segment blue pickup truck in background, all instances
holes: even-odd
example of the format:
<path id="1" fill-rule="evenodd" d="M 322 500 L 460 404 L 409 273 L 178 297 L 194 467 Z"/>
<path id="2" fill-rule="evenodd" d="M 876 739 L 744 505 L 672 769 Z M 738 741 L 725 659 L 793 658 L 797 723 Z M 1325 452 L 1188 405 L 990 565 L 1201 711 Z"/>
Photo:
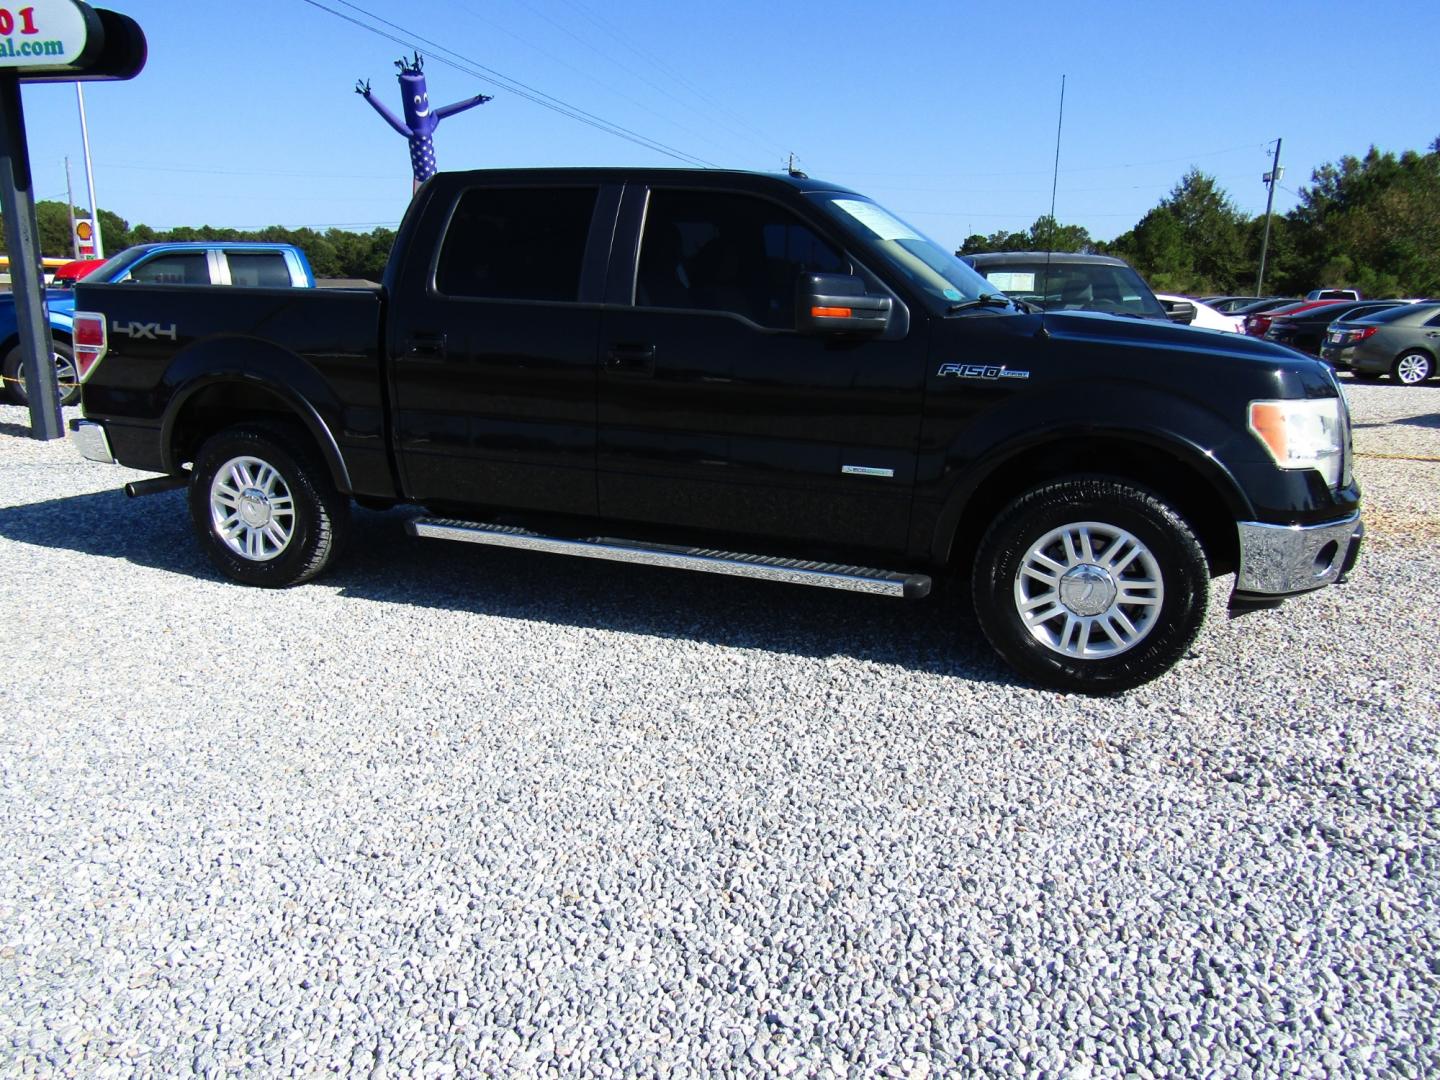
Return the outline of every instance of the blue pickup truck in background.
<path id="1" fill-rule="evenodd" d="M 173 242 L 136 245 L 116 254 L 86 277 L 87 281 L 113 283 L 132 281 L 153 284 L 180 285 L 227 285 L 239 287 L 315 287 L 315 278 L 304 252 L 294 245 L 256 242 Z M 45 301 L 54 347 L 54 357 L 63 405 L 78 401 L 79 391 L 71 350 L 74 295 L 69 289 L 46 289 Z M 24 387 L 17 317 L 12 293 L 0 294 L 0 369 L 5 400 L 22 405 L 29 403 Z"/>

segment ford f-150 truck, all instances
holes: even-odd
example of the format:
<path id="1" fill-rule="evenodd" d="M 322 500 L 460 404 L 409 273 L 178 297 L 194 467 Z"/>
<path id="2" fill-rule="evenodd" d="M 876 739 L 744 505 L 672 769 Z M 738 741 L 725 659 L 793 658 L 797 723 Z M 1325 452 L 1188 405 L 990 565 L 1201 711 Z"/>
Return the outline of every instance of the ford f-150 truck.
<path id="1" fill-rule="evenodd" d="M 420 504 L 411 534 L 919 599 L 941 573 L 961 579 L 988 640 L 1021 674 L 1051 687 L 1114 693 L 1158 676 L 1184 654 L 1203 621 L 1212 576 L 1234 572 L 1233 607 L 1258 606 L 1339 581 L 1356 559 L 1362 532 L 1345 400 L 1326 366 L 1261 340 L 1112 314 L 1039 311 L 1011 300 L 955 257 L 861 194 L 804 177 L 673 170 L 530 170 L 439 174 L 419 189 L 401 227 L 379 290 L 276 290 L 79 283 L 75 333 L 85 418 L 71 425 L 85 457 L 164 474 L 131 489 L 185 487 L 199 540 L 222 575 L 246 584 L 286 587 L 320 574 L 346 541 L 351 501 L 370 507 Z"/>
<path id="2" fill-rule="evenodd" d="M 303 251 L 294 245 L 262 242 L 203 242 L 159 242 L 132 246 L 85 271 L 94 281 L 232 285 L 244 287 L 314 287 L 315 279 Z M 62 404 L 71 405 L 80 397 L 71 349 L 73 294 L 70 288 L 47 288 L 45 301 Z M 0 295 L 0 389 L 16 404 L 27 404 L 17 317 L 12 294 Z"/>

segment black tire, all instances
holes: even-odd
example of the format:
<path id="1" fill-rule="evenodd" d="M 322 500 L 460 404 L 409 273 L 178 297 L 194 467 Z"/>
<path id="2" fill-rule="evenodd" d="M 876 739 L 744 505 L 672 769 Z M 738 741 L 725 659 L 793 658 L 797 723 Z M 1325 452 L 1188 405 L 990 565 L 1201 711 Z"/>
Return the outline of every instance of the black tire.
<path id="1" fill-rule="evenodd" d="M 1398 356 L 1392 365 L 1391 376 L 1394 381 L 1403 385 L 1418 385 L 1426 381 L 1435 374 L 1435 363 L 1434 358 L 1421 349 L 1409 349 Z"/>
<path id="2" fill-rule="evenodd" d="M 80 401 L 80 387 L 71 349 L 68 343 L 56 340 L 53 344 L 53 352 L 62 405 L 73 405 Z M 17 344 L 5 357 L 3 363 L 3 372 L 8 399 L 18 405 L 28 405 L 29 401 L 24 382 L 22 350 Z"/>
<path id="3" fill-rule="evenodd" d="M 198 452 L 189 489 L 189 505 L 194 526 L 209 559 L 226 578 L 247 585 L 277 588 L 303 583 L 322 572 L 349 536 L 350 501 L 336 490 L 328 470 L 301 429 L 280 425 L 255 424 L 226 429 L 209 439 Z"/>
<path id="4" fill-rule="evenodd" d="M 1185 654 L 1202 626 L 1208 600 L 1209 566 L 1193 531 L 1177 513 L 1153 493 L 1124 480 L 1098 476 L 1079 476 L 1048 482 L 1021 495 L 998 515 L 979 544 L 972 574 L 972 596 L 980 626 L 996 651 L 1026 678 L 1056 689 L 1092 694 L 1112 694 L 1131 689 L 1163 674 Z M 1066 532 L 1083 527 L 1092 550 L 1065 554 Z M 1091 632 L 1100 634 L 1097 645 L 1088 645 Z M 1053 590 L 1039 575 L 1052 577 Z M 1071 532 L 1071 548 L 1081 537 Z M 1029 625 L 1021 606 L 1031 611 Z M 1033 570 L 1021 575 L 1027 561 Z"/>

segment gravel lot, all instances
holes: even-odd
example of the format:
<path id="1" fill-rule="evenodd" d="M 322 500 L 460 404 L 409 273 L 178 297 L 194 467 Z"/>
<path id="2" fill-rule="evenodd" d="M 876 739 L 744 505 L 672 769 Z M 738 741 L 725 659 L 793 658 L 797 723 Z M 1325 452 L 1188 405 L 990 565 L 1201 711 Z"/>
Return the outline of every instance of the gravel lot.
<path id="1" fill-rule="evenodd" d="M 181 493 L 127 501 L 117 488 L 134 474 L 80 460 L 71 445 L 29 441 L 27 413 L 0 407 L 0 618 L 4 627 L 0 721 L 0 1074 L 105 1077 L 180 1074 L 811 1076 L 1422 1075 L 1440 1065 L 1440 684 L 1435 647 L 1440 553 L 1440 388 L 1350 384 L 1372 541 L 1351 584 L 1231 622 L 1222 611 L 1230 580 L 1216 581 L 1212 617 L 1191 655 L 1167 678 L 1117 700 L 1087 700 L 1019 686 L 953 608 L 408 539 L 402 513 L 362 514 L 351 554 L 318 584 L 272 594 L 221 583 L 191 541 Z"/>

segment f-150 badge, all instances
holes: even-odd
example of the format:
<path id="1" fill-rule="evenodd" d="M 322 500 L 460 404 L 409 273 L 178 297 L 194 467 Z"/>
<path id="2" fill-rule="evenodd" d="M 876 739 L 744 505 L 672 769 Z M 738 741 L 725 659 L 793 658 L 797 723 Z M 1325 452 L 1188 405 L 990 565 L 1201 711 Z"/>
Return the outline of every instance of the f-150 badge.
<path id="1" fill-rule="evenodd" d="M 1013 370 L 1004 366 L 972 364 L 945 363 L 941 365 L 937 372 L 938 377 L 954 377 L 991 380 L 996 379 L 1028 379 L 1030 375 L 1029 371 Z"/>

